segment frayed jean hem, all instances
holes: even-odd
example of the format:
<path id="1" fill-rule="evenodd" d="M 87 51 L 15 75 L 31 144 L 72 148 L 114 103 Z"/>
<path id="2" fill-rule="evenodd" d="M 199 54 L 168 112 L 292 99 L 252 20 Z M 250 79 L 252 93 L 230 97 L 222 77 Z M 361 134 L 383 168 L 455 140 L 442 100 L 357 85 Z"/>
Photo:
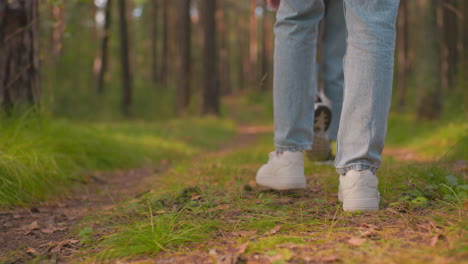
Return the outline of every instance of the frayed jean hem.
<path id="1" fill-rule="evenodd" d="M 290 146 L 282 146 L 276 145 L 275 147 L 277 152 L 284 152 L 286 151 L 295 152 L 307 150 L 311 150 L 312 148 L 312 144 L 302 144 L 304 145 Z"/>
<path id="2" fill-rule="evenodd" d="M 353 164 L 343 167 L 336 167 L 336 171 L 341 175 L 345 175 L 348 171 L 353 170 L 363 171 L 364 170 L 369 170 L 373 173 L 376 174 L 376 172 L 378 169 L 377 167 L 369 166 L 371 165 L 361 164 Z"/>

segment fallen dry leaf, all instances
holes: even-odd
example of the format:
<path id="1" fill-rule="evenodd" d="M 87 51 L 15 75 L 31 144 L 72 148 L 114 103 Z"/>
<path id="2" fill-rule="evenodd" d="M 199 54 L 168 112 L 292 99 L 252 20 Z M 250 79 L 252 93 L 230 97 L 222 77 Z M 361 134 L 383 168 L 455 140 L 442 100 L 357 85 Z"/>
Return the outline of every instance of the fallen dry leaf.
<path id="1" fill-rule="evenodd" d="M 221 264 L 234 264 L 238 263 L 239 259 L 240 258 L 242 254 L 244 254 L 248 245 L 248 242 L 246 242 L 237 247 L 233 248 L 229 248 L 227 253 L 222 255 L 217 255 L 218 252 L 215 250 L 210 250 L 210 255 L 216 255 L 216 263 Z"/>
<path id="2" fill-rule="evenodd" d="M 39 231 L 46 234 L 51 234 L 57 231 L 63 231 L 67 229 L 67 227 L 57 227 L 50 225 L 46 228 L 44 228 Z"/>
<path id="3" fill-rule="evenodd" d="M 365 241 L 366 243 L 366 239 L 362 238 L 353 237 L 346 241 L 349 244 L 353 246 L 359 246 L 363 244 Z"/>
<path id="4" fill-rule="evenodd" d="M 279 226 L 276 226 L 272 229 L 266 233 L 264 234 L 267 235 L 273 235 L 277 233 L 281 228 L 281 225 L 277 225 Z"/>
<path id="5" fill-rule="evenodd" d="M 368 224 L 364 223 L 360 225 L 361 227 L 375 230 L 379 230 L 382 229 L 373 224 Z"/>
<path id="6" fill-rule="evenodd" d="M 322 261 L 328 263 L 332 262 L 336 262 L 340 260 L 341 259 L 337 256 L 332 256 L 334 255 L 330 256 L 329 256 L 322 258 Z"/>
<path id="7" fill-rule="evenodd" d="M 203 200 L 203 196 L 198 194 L 192 194 L 191 197 L 191 199 L 189 200 L 194 201 L 198 201 Z"/>
<path id="8" fill-rule="evenodd" d="M 246 264 L 263 264 L 266 262 L 262 262 L 257 260 L 247 260 Z"/>
<path id="9" fill-rule="evenodd" d="M 363 238 L 376 238 L 378 237 L 378 233 L 374 229 L 371 229 L 367 230 L 363 232 L 362 232 L 360 236 Z"/>
<path id="10" fill-rule="evenodd" d="M 25 231 L 25 235 L 26 234 L 32 233 L 30 232 L 34 230 L 39 230 L 40 228 L 40 227 L 37 220 L 35 221 L 34 221 L 28 225 L 23 226 L 21 229 Z"/>
<path id="11" fill-rule="evenodd" d="M 68 239 L 57 243 L 51 250 L 52 253 L 60 252 L 64 246 L 69 246 L 69 247 L 75 244 L 79 243 L 80 240 L 74 239 Z"/>
<path id="12" fill-rule="evenodd" d="M 444 239 L 445 237 L 443 235 L 439 234 L 431 238 L 430 242 L 430 246 L 432 246 L 432 247 L 436 246 L 437 242 L 440 240 Z"/>
<path id="13" fill-rule="evenodd" d="M 256 181 L 255 180 L 251 180 L 248 182 L 248 186 L 252 189 L 255 189 L 257 185 L 256 186 Z"/>
<path id="14" fill-rule="evenodd" d="M 26 254 L 27 252 L 28 254 L 33 256 L 37 256 L 39 255 L 36 249 L 28 247 L 26 250 Z"/>

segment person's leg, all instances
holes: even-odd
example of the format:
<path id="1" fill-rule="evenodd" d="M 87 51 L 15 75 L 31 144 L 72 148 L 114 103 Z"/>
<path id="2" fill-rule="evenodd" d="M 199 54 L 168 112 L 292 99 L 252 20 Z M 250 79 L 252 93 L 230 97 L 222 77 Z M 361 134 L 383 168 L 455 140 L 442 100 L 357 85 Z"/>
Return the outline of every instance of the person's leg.
<path id="1" fill-rule="evenodd" d="M 316 48 L 318 25 L 323 16 L 324 8 L 323 0 L 282 0 L 277 15 L 277 21 L 275 25 L 274 85 L 274 104 L 275 144 L 277 152 L 292 151 L 300 151 L 311 148 L 312 142 L 312 126 L 314 115 L 314 84 L 316 53 Z"/>
<path id="2" fill-rule="evenodd" d="M 338 129 L 341 115 L 343 99 L 343 86 L 344 82 L 343 67 L 343 60 L 346 50 L 346 25 L 343 6 L 344 5 L 343 0 L 325 0 L 325 15 L 324 20 L 323 47 L 323 75 L 324 87 L 323 92 L 326 102 L 330 104 L 332 112 L 331 122 L 327 132 L 329 140 L 333 141 L 337 140 Z"/>
<path id="3" fill-rule="evenodd" d="M 336 141 L 342 108 L 343 94 L 343 59 L 346 49 L 346 25 L 344 15 L 343 0 L 325 0 L 325 13 L 323 21 L 322 50 L 323 54 L 322 59 L 322 72 L 324 88 L 322 92 L 319 96 L 323 102 L 316 102 L 315 107 L 314 136 L 312 150 L 306 152 L 308 157 L 311 161 L 330 162 L 335 158 L 332 154 L 331 141 Z"/>
<path id="4" fill-rule="evenodd" d="M 318 23 L 322 19 L 324 10 L 323 0 L 281 0 L 277 16 L 277 21 L 275 25 L 274 88 L 274 104 L 275 142 L 276 152 L 270 153 L 268 163 L 262 166 L 257 173 L 256 180 L 258 185 L 272 189 L 281 190 L 302 189 L 306 188 L 306 180 L 304 174 L 304 163 L 302 150 L 311 149 L 313 135 L 312 126 L 314 115 L 314 77 Z"/>
<path id="5" fill-rule="evenodd" d="M 378 189 L 378 180 L 375 174 L 381 162 L 381 157 L 386 133 L 388 113 L 390 107 L 393 72 L 393 60 L 395 45 L 395 24 L 399 0 L 381 0 L 377 1 L 359 0 L 345 0 L 345 16 L 348 33 L 347 42 L 347 50 L 344 61 L 344 94 L 343 107 L 338 134 L 338 145 L 335 165 L 340 177 L 339 198 L 343 203 L 344 211 L 365 210 L 379 210 L 380 195 Z"/>
<path id="6" fill-rule="evenodd" d="M 369 170 L 375 173 L 381 162 L 381 153 L 383 149 L 386 134 L 388 113 L 390 106 L 393 75 L 393 69 L 395 42 L 395 24 L 399 0 L 381 0 L 377 1 L 361 0 L 345 0 L 345 15 L 348 33 L 347 42 L 347 50 L 344 61 L 344 93 L 343 108 L 339 126 L 337 155 L 335 165 L 338 173 L 344 175 L 350 170 Z"/>

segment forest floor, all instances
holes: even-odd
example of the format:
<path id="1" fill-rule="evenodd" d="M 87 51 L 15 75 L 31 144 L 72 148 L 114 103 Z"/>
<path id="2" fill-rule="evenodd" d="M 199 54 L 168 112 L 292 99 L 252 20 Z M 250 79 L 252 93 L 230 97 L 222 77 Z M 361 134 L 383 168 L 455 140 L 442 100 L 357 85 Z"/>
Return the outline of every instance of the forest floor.
<path id="1" fill-rule="evenodd" d="M 38 204 L 33 207 L 9 209 L 0 212 L 0 262 L 11 263 L 35 262 L 40 263 L 278 263 L 468 263 L 468 227 L 467 220 L 468 204 L 465 192 L 467 188 L 468 164 L 464 157 L 449 160 L 424 156 L 408 147 L 390 145 L 386 148 L 384 164 L 378 173 L 382 198 L 381 210 L 377 212 L 343 212 L 337 198 L 338 177 L 331 166 L 306 162 L 307 189 L 300 192 L 257 191 L 254 180 L 255 172 L 267 159 L 267 154 L 271 150 L 272 126 L 266 120 L 253 125 L 248 120 L 254 115 L 261 120 L 262 111 L 254 108 L 233 117 L 239 122 L 237 135 L 219 146 L 217 150 L 206 151 L 176 163 L 171 163 L 163 159 L 151 167 L 105 172 L 88 172 L 85 176 L 65 198 Z M 237 108 L 246 106 L 228 98 L 229 108 Z"/>

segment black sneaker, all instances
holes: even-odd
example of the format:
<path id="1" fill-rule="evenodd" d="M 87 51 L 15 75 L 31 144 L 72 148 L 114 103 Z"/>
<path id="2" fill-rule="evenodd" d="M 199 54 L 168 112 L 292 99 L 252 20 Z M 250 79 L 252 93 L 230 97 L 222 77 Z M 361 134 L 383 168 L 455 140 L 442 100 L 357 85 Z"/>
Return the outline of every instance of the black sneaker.
<path id="1" fill-rule="evenodd" d="M 306 154 L 310 161 L 321 161 L 319 162 L 328 161 L 334 158 L 331 152 L 330 140 L 328 138 L 327 134 L 327 130 L 330 126 L 332 115 L 331 109 L 327 105 L 323 103 L 320 97 L 316 97 L 315 104 L 315 115 L 313 128 L 314 130 L 314 136 L 313 141 L 312 150 L 306 151 Z"/>

